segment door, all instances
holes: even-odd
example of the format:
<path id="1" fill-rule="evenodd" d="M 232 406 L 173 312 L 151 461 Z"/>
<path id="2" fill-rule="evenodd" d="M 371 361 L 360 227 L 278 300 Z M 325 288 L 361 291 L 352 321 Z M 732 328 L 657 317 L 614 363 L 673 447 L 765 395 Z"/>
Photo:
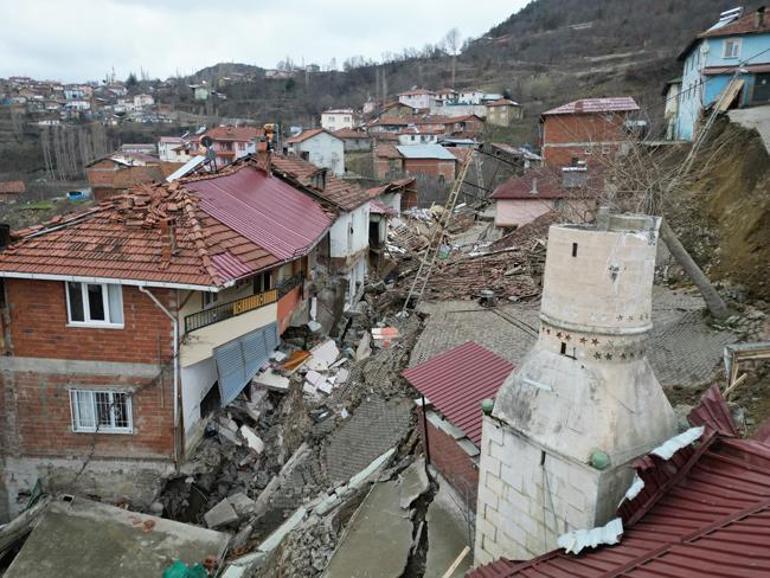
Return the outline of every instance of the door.
<path id="1" fill-rule="evenodd" d="M 273 323 L 216 348 L 214 352 L 219 377 L 218 381 L 221 403 L 223 407 L 233 401 L 256 374 L 261 366 L 268 360 L 270 353 L 278 346 L 278 332 L 277 323 Z"/>
<path id="2" fill-rule="evenodd" d="M 765 103 L 770 102 L 770 73 L 763 73 L 755 75 L 755 81 L 752 102 L 755 103 Z"/>

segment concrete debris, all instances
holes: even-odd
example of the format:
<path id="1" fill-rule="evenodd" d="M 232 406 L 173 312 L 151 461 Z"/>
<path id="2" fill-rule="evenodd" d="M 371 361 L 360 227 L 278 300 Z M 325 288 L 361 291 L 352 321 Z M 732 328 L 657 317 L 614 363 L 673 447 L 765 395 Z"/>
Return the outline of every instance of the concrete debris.
<path id="1" fill-rule="evenodd" d="M 371 344 L 371 336 L 369 333 L 365 333 L 357 347 L 355 353 L 355 361 L 362 361 L 370 357 L 372 353 Z"/>
<path id="2" fill-rule="evenodd" d="M 702 436 L 705 430 L 703 425 L 698 427 L 694 427 L 668 440 L 661 445 L 652 450 L 650 453 L 659 457 L 665 460 L 669 460 L 676 452 L 683 448 L 692 444 Z"/>
<path id="3" fill-rule="evenodd" d="M 402 474 L 400 484 L 401 498 L 400 505 L 402 509 L 409 509 L 415 501 L 429 490 L 430 484 L 425 467 L 424 459 L 421 458 L 412 463 Z"/>
<path id="4" fill-rule="evenodd" d="M 310 320 L 307 324 L 308 329 L 312 332 L 315 333 L 319 333 L 322 329 L 322 324 L 314 320 Z"/>
<path id="5" fill-rule="evenodd" d="M 232 525 L 236 523 L 240 520 L 239 516 L 227 498 L 225 498 L 218 503 L 203 516 L 206 524 L 209 528 L 216 529 Z"/>
<path id="6" fill-rule="evenodd" d="M 268 390 L 283 393 L 287 392 L 289 389 L 290 382 L 289 378 L 283 376 L 276 372 L 271 370 L 268 370 L 257 374 L 253 381 L 257 384 L 267 389 Z"/>
<path id="7" fill-rule="evenodd" d="M 226 500 L 232 507 L 237 514 L 241 519 L 253 515 L 256 510 L 256 502 L 248 497 L 245 493 L 240 492 L 230 496 Z"/>
<path id="8" fill-rule="evenodd" d="M 320 371 L 326 371 L 336 361 L 339 356 L 339 351 L 333 339 L 329 339 L 314 347 L 310 352 L 311 357 L 306 366 L 311 370 Z"/>
<path id="9" fill-rule="evenodd" d="M 255 433 L 253 429 L 244 424 L 239 430 L 249 448 L 250 448 L 258 454 L 260 454 L 264 451 L 265 445 L 261 438 Z"/>
<path id="10" fill-rule="evenodd" d="M 344 384 L 347 380 L 349 376 L 349 371 L 344 368 L 340 368 L 337 373 L 335 377 L 334 384 L 336 385 L 340 385 Z"/>
<path id="11" fill-rule="evenodd" d="M 425 519 L 428 531 L 428 550 L 426 556 L 424 578 L 442 578 L 446 576 L 453 578 L 462 578 L 467 570 L 471 568 L 473 560 L 471 549 L 473 545 L 468 524 L 468 517 L 469 511 L 459 506 L 463 501 L 443 478 L 439 485 L 438 491 L 429 505 Z M 454 570 L 447 576 L 447 571 L 456 563 Z M 457 562 L 463 551 L 467 553 Z"/>
<path id="12" fill-rule="evenodd" d="M 345 529 L 345 533 L 338 548 L 331 559 L 324 575 L 330 578 L 347 578 L 351 576 L 360 577 L 395 578 L 402 575 L 406 567 L 412 545 L 412 524 L 408 515 L 399 508 L 400 492 L 396 482 L 376 483 Z"/>
<path id="13" fill-rule="evenodd" d="M 578 530 L 561 535 L 557 541 L 559 547 L 564 549 L 566 553 L 579 554 L 584 548 L 595 548 L 600 545 L 611 545 L 619 543 L 620 537 L 623 533 L 623 527 L 621 518 L 615 518 L 609 522 L 604 526 L 587 530 L 585 529 Z"/>

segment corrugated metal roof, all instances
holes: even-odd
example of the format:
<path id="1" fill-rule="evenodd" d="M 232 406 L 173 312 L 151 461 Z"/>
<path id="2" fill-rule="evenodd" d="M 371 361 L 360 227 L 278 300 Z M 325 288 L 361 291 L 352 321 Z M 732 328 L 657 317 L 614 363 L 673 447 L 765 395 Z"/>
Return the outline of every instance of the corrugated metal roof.
<path id="1" fill-rule="evenodd" d="M 698 445 L 685 446 L 667 461 L 649 454 L 636 462 L 635 467 L 646 485 L 639 494 L 620 508 L 627 529 L 620 544 L 573 556 L 560 551 L 553 551 L 531 561 L 518 563 L 503 559 L 475 570 L 470 576 L 480 578 L 564 576 L 588 578 L 630 576 L 644 578 L 721 576 L 719 577 L 770 577 L 770 446 L 755 440 L 743 440 L 722 435 L 707 426 L 707 432 Z M 710 399 L 705 402 L 712 405 L 719 400 Z"/>
<path id="2" fill-rule="evenodd" d="M 409 159 L 421 159 L 456 160 L 455 156 L 445 148 L 439 145 L 423 144 L 418 144 L 414 145 L 407 145 L 397 146 L 396 148 L 403 157 Z"/>
<path id="3" fill-rule="evenodd" d="M 640 110 L 640 108 L 636 102 L 632 97 L 613 97 L 609 98 L 589 98 L 573 101 L 542 113 L 544 117 L 550 115 L 571 114 L 603 113 L 612 112 L 628 112 Z"/>
<path id="4" fill-rule="evenodd" d="M 514 368 L 511 363 L 474 342 L 468 342 L 431 358 L 425 362 L 405 370 L 402 375 L 419 391 L 423 394 L 444 417 L 464 432 L 468 438 L 478 446 L 481 442 L 482 416 L 480 404 L 483 399 L 495 397 L 499 388 Z"/>
<path id="5" fill-rule="evenodd" d="M 268 176 L 263 172 L 249 166 L 244 166 L 232 174 L 184 183 L 185 187 L 200 197 L 200 209 L 282 259 L 289 259 L 307 252 L 326 231 L 331 224 L 331 219 L 315 201 L 279 178 Z"/>

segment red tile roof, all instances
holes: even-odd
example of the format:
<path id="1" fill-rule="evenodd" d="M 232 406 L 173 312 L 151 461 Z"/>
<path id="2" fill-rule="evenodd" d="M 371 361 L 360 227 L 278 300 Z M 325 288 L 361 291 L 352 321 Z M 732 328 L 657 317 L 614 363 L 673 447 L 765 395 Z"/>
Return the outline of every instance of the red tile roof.
<path id="1" fill-rule="evenodd" d="M 542 116 L 566 114 L 584 114 L 639 111 L 641 109 L 632 97 L 613 97 L 611 98 L 589 98 L 577 100 L 560 106 L 542 113 Z"/>
<path id="2" fill-rule="evenodd" d="M 493 578 L 559 576 L 582 578 L 626 576 L 639 578 L 724 576 L 739 577 L 770 577 L 770 446 L 757 441 L 733 438 L 719 433 L 725 429 L 723 419 L 727 408 L 720 396 L 705 401 L 711 408 L 706 414 L 715 412 L 715 405 L 723 405 L 716 412 L 721 417 L 704 422 L 706 432 L 697 445 L 684 446 L 668 461 L 651 454 L 640 459 L 634 465 L 645 486 L 633 500 L 625 502 L 620 509 L 626 528 L 619 545 L 602 547 L 576 555 L 554 551 L 527 562 L 498 561 L 477 569 L 470 574 L 473 578 Z"/>
<path id="3" fill-rule="evenodd" d="M 138 283 L 207 286 L 222 286 L 237 279 L 275 266 L 308 248 L 314 235 L 321 236 L 331 224 L 331 219 L 315 201 L 276 178 L 270 178 L 251 166 L 213 176 L 160 185 L 142 185 L 106 200 L 96 206 L 13 234 L 16 241 L 0 254 L 0 275 L 75 277 L 113 279 Z"/>
<path id="4" fill-rule="evenodd" d="M 4 181 L 0 182 L 0 194 L 20 194 L 25 193 L 26 189 L 24 181 L 18 180 L 14 181 Z"/>
<path id="5" fill-rule="evenodd" d="M 229 141 L 246 142 L 251 141 L 264 135 L 264 130 L 256 127 L 241 126 L 237 127 L 229 126 L 219 126 L 209 130 L 204 134 L 216 141 Z"/>
<path id="6" fill-rule="evenodd" d="M 405 370 L 402 374 L 416 389 L 422 393 L 445 418 L 465 433 L 468 438 L 478 446 L 481 442 L 482 414 L 480 404 L 483 399 L 495 397 L 499 388 L 514 368 L 511 363 L 474 342 L 468 342 L 431 358 L 427 361 Z"/>
<path id="7" fill-rule="evenodd" d="M 756 20 L 758 11 L 752 11 L 747 13 L 740 18 L 725 26 L 711 30 L 708 30 L 698 35 L 699 38 L 752 34 L 765 33 L 770 32 L 770 10 L 765 7 L 761 25 L 757 26 Z"/>
<path id="8" fill-rule="evenodd" d="M 375 147 L 375 152 L 374 150 L 375 157 L 390 159 L 402 159 L 402 156 L 396 147 L 396 145 L 388 144 L 380 144 Z"/>
<path id="9" fill-rule="evenodd" d="M 346 128 L 335 130 L 333 134 L 339 138 L 343 139 L 367 139 L 372 138 L 364 131 Z"/>
<path id="10" fill-rule="evenodd" d="M 337 178 L 327 171 L 325 179 L 325 186 L 322 190 L 314 186 L 313 178 L 321 169 L 309 162 L 297 157 L 291 156 L 273 155 L 271 162 L 272 170 L 277 173 L 299 184 L 317 197 L 345 211 L 350 211 L 360 206 L 369 199 L 366 191 L 357 184 Z"/>
<path id="11" fill-rule="evenodd" d="M 539 167 L 528 170 L 524 175 L 512 177 L 498 186 L 489 198 L 495 200 L 526 200 L 549 199 L 560 199 L 575 196 L 576 190 L 562 187 L 562 176 L 554 170 L 548 167 Z"/>
<path id="12" fill-rule="evenodd" d="M 487 107 L 510 106 L 519 107 L 520 105 L 518 103 L 506 98 L 502 98 L 486 104 Z"/>

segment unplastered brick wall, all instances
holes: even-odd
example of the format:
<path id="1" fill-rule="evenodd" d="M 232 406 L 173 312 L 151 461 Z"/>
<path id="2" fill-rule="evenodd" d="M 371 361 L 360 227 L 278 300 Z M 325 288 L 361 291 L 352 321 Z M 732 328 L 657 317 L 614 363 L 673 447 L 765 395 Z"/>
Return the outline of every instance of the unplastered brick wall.
<path id="1" fill-rule="evenodd" d="M 139 377 L 128 375 L 107 374 L 103 375 L 66 373 L 58 374 L 15 371 L 4 371 L 1 376 L 7 421 L 15 423 L 15 428 L 4 431 L 5 455 L 24 456 L 43 456 L 80 458 L 91 455 L 95 458 L 104 457 L 118 459 L 171 459 L 173 455 L 173 377 L 169 367 L 154 377 Z M 132 392 L 133 432 L 128 434 L 73 432 L 69 389 L 110 390 Z"/>
<path id="2" fill-rule="evenodd" d="M 418 425 L 421 438 L 424 448 L 429 448 L 430 456 L 430 461 L 455 489 L 465 502 L 469 510 L 475 510 L 476 506 L 478 479 L 478 467 L 474 459 L 459 445 L 458 441 L 447 433 L 436 427 L 429 421 L 427 426 L 428 436 L 428 445 L 425 444 L 425 436 L 424 417 L 422 411 L 418 411 Z"/>
<path id="3" fill-rule="evenodd" d="M 148 363 L 167 362 L 173 354 L 173 338 L 171 321 L 149 298 L 135 287 L 122 286 L 124 325 L 123 329 L 79 327 L 67 326 L 67 311 L 64 282 L 17 279 L 6 279 L 6 297 L 10 313 L 11 354 L 18 357 Z M 151 289 L 154 295 L 171 310 L 175 309 L 174 291 L 166 289 Z"/>
<path id="4" fill-rule="evenodd" d="M 529 559 L 556 548 L 558 536 L 569 531 L 592 528 L 596 523 L 595 503 L 600 481 L 600 472 L 549 453 L 543 454 L 542 450 L 491 417 L 485 417 L 482 440 L 476 525 L 475 564 L 484 564 L 502 557 L 513 559 Z"/>

